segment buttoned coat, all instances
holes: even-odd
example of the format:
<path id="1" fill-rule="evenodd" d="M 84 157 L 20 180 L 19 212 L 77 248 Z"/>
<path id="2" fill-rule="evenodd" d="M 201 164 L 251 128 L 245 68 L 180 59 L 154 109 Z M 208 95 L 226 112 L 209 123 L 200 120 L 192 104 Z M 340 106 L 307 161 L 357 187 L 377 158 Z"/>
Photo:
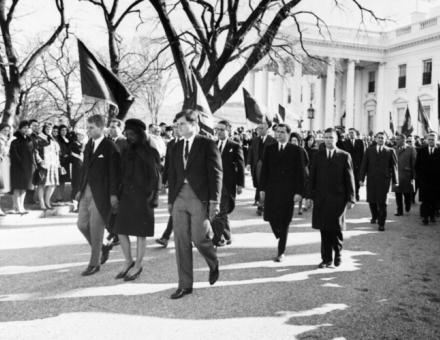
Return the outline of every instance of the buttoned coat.
<path id="1" fill-rule="evenodd" d="M 258 181 L 260 173 L 260 170 L 257 165 L 259 160 L 260 148 L 260 141 L 261 137 L 260 136 L 253 139 L 250 146 L 247 157 L 246 164 L 251 166 L 251 173 L 254 187 L 257 188 L 259 185 Z M 265 140 L 263 152 L 264 157 L 264 151 L 268 145 L 272 144 L 277 143 L 276 139 L 269 135 L 267 135 Z"/>
<path id="2" fill-rule="evenodd" d="M 87 144 L 84 153 L 84 159 L 80 182 L 80 187 L 81 197 L 84 193 L 87 185 L 89 185 L 92 193 L 93 199 L 100 214 L 103 220 L 107 222 L 111 211 L 110 197 L 118 195 L 119 191 L 121 172 L 121 155 L 116 145 L 111 140 L 104 138 L 98 146 L 95 152 L 91 155 L 92 138 Z"/>
<path id="3" fill-rule="evenodd" d="M 200 201 L 207 203 L 214 201 L 220 204 L 223 172 L 220 153 L 215 142 L 210 139 L 200 135 L 196 135 L 193 141 L 188 157 L 186 169 L 183 161 L 184 139 L 178 141 L 175 145 L 172 153 L 170 156 L 170 164 L 168 172 L 169 189 L 168 198 L 168 203 L 173 204 L 186 178 L 191 188 Z"/>
<path id="4" fill-rule="evenodd" d="M 327 231 L 340 231 L 346 229 L 345 218 L 346 204 L 349 202 L 355 202 L 355 189 L 353 167 L 350 154 L 340 149 L 335 148 L 332 158 L 328 160 L 327 153 L 327 149 L 319 150 L 314 156 L 311 163 L 309 178 L 308 197 L 313 200 L 314 206 L 312 216 L 312 228 Z"/>
<path id="5" fill-rule="evenodd" d="M 419 202 L 430 201 L 440 201 L 440 148 L 435 146 L 433 155 L 429 155 L 429 147 L 422 147 L 417 149 L 417 155 L 415 167 L 419 189 Z"/>
<path id="6" fill-rule="evenodd" d="M 259 189 L 265 192 L 264 220 L 271 222 L 281 222 L 281 224 L 290 223 L 293 215 L 294 203 L 293 204 L 294 195 L 303 195 L 305 180 L 305 165 L 303 155 L 301 148 L 288 142 L 282 152 L 279 151 L 279 143 L 267 145 L 264 155 L 260 179 L 260 184 Z"/>
<path id="7" fill-rule="evenodd" d="M 372 203 L 388 203 L 388 191 L 389 193 L 391 183 L 395 185 L 398 184 L 398 165 L 397 156 L 395 150 L 383 145 L 381 154 L 379 156 L 376 145 L 373 147 L 369 147 L 365 152 L 360 173 L 360 181 L 365 183 L 365 177 L 367 180 L 367 202 Z"/>
<path id="8" fill-rule="evenodd" d="M 346 139 L 344 142 L 344 150 L 349 153 L 352 159 L 353 166 L 353 170 L 355 174 L 359 174 L 360 169 L 365 151 L 365 146 L 364 142 L 360 139 L 355 139 L 354 145 L 354 147 L 351 139 Z"/>
<path id="9" fill-rule="evenodd" d="M 226 188 L 229 194 L 230 195 L 235 198 L 236 196 L 236 190 L 237 186 L 244 187 L 245 183 L 245 169 L 243 153 L 241 145 L 238 143 L 229 139 L 226 139 L 226 143 L 221 154 L 222 163 L 223 171 L 223 187 Z"/>
<path id="10" fill-rule="evenodd" d="M 398 146 L 393 147 L 397 155 L 398 161 L 398 172 L 399 184 L 397 187 L 393 185 L 392 190 L 393 192 L 404 193 L 414 193 L 414 180 L 416 176 L 415 169 L 416 158 L 417 154 L 415 148 L 405 145 L 399 150 Z"/>

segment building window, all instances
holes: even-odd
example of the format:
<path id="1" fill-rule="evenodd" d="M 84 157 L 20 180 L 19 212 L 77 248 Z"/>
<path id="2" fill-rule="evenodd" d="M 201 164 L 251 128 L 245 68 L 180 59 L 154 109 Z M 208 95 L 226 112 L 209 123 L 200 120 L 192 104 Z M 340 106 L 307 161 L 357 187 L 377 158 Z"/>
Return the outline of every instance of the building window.
<path id="1" fill-rule="evenodd" d="M 288 88 L 288 90 L 287 103 L 290 104 L 292 102 L 291 89 L 292 88 Z"/>
<path id="2" fill-rule="evenodd" d="M 312 84 L 310 86 L 310 101 L 314 101 L 315 93 L 315 86 L 316 85 Z"/>
<path id="3" fill-rule="evenodd" d="M 404 65 L 399 65 L 399 70 L 398 87 L 399 89 L 406 88 L 406 64 Z"/>
<path id="4" fill-rule="evenodd" d="M 402 131 L 402 127 L 405 121 L 405 114 L 406 112 L 405 108 L 398 108 L 397 111 L 397 129 L 396 131 L 400 132 Z"/>
<path id="5" fill-rule="evenodd" d="M 371 71 L 370 73 L 369 71 L 369 78 L 368 89 L 368 93 L 374 93 L 375 91 L 375 71 Z"/>
<path id="6" fill-rule="evenodd" d="M 422 85 L 427 85 L 431 84 L 432 74 L 432 60 L 431 59 L 423 61 L 423 74 Z"/>

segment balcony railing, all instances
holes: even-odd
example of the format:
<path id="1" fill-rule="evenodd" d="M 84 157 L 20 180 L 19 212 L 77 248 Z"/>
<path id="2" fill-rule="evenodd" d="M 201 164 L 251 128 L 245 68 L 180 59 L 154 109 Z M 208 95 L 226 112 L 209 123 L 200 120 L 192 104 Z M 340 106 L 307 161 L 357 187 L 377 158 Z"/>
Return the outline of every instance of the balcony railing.
<path id="1" fill-rule="evenodd" d="M 396 30 L 396 35 L 399 36 L 406 34 L 412 33 L 411 32 L 412 30 L 412 26 L 405 26 L 407 27 L 403 27 Z"/>
<path id="2" fill-rule="evenodd" d="M 424 21 L 420 23 L 420 30 L 425 29 L 429 27 L 437 25 L 437 18 L 438 17 L 434 18 Z"/>

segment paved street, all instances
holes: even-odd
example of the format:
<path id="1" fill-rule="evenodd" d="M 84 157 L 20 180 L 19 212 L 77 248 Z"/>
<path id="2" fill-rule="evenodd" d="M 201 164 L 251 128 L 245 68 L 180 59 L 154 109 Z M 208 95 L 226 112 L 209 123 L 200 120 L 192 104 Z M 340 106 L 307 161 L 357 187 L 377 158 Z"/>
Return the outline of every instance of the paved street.
<path id="1" fill-rule="evenodd" d="M 123 259 L 120 247 L 114 248 L 108 261 L 95 276 L 83 277 L 79 274 L 88 265 L 89 247 L 76 227 L 76 214 L 23 221 L 16 225 L 6 225 L 0 218 L 0 339 L 156 339 L 334 339 L 440 339 L 440 222 L 423 227 L 418 216 L 419 202 L 407 216 L 396 218 L 394 196 L 390 201 L 386 231 L 380 233 L 369 221 L 370 215 L 364 192 L 353 210 L 348 212 L 348 227 L 344 235 L 343 263 L 339 268 L 317 269 L 320 258 L 320 233 L 311 228 L 311 210 L 299 217 L 296 210 L 290 229 L 286 260 L 281 263 L 273 263 L 277 242 L 268 224 L 255 214 L 250 177 L 246 176 L 248 189 L 238 198 L 236 210 L 232 216 L 233 245 L 217 249 L 221 264 L 219 282 L 209 287 L 207 265 L 198 253 L 194 251 L 195 285 L 193 294 L 178 300 L 171 300 L 170 296 L 177 286 L 177 275 L 174 242 L 164 249 L 149 238 L 143 272 L 138 280 L 128 284 L 114 279 L 121 267 Z M 161 205 L 156 210 L 156 237 L 160 237 L 168 219 L 165 195 L 161 195 Z"/>

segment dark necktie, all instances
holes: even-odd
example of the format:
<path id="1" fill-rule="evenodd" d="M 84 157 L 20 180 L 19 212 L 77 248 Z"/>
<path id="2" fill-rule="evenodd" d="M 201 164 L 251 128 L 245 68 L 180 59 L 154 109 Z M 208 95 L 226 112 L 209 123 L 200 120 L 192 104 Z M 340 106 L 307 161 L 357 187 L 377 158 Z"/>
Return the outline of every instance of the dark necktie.
<path id="1" fill-rule="evenodd" d="M 94 147 L 95 143 L 93 139 L 92 140 L 90 145 L 89 154 L 89 159 L 91 159 L 93 155 L 94 151 Z"/>
<path id="2" fill-rule="evenodd" d="M 430 148 L 430 155 L 434 154 L 433 153 L 433 148 Z"/>
<path id="3" fill-rule="evenodd" d="M 221 140 L 220 144 L 220 148 L 219 149 L 221 155 L 223 148 L 223 143 Z"/>
<path id="4" fill-rule="evenodd" d="M 189 142 L 187 139 L 185 147 L 185 155 L 184 153 L 185 161 L 189 160 L 188 159 L 189 153 Z"/>
<path id="5" fill-rule="evenodd" d="M 378 154 L 380 155 L 382 151 L 382 147 L 379 147 L 379 151 Z"/>
<path id="6" fill-rule="evenodd" d="M 328 159 L 331 159 L 331 151 L 328 151 Z"/>
<path id="7" fill-rule="evenodd" d="M 280 150 L 278 151 L 282 152 L 283 150 L 283 144 L 280 144 Z"/>

